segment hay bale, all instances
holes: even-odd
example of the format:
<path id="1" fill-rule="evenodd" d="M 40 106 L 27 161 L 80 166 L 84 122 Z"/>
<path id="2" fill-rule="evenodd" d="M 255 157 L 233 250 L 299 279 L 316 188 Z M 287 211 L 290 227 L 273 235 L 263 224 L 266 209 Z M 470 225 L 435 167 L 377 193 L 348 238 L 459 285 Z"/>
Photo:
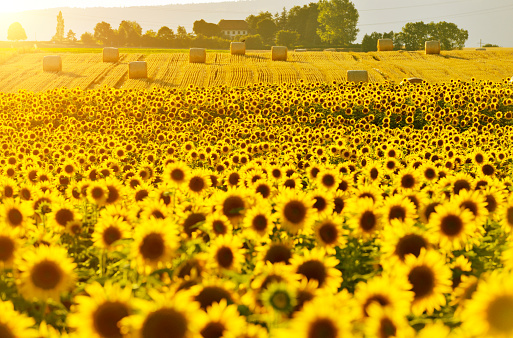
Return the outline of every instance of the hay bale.
<path id="1" fill-rule="evenodd" d="M 103 62 L 118 62 L 119 60 L 119 50 L 118 48 L 110 47 L 107 47 L 103 48 Z"/>
<path id="2" fill-rule="evenodd" d="M 479 51 L 486 51 L 486 48 L 477 48 L 474 50 Z"/>
<path id="3" fill-rule="evenodd" d="M 129 63 L 129 79 L 134 79 L 147 78 L 147 65 L 146 61 L 134 61 Z"/>
<path id="4" fill-rule="evenodd" d="M 336 49 L 334 48 L 326 48 L 328 49 L 324 49 L 324 51 L 329 52 L 336 52 Z"/>
<path id="5" fill-rule="evenodd" d="M 368 72 L 365 70 L 348 70 L 347 73 L 347 81 L 350 82 L 368 82 Z"/>
<path id="6" fill-rule="evenodd" d="M 272 60 L 275 61 L 287 61 L 287 54 L 288 50 L 286 46 L 272 46 L 271 53 L 272 51 Z"/>
<path id="7" fill-rule="evenodd" d="M 391 39 L 379 39 L 377 45 L 377 50 L 380 51 L 393 51 L 393 40 Z"/>
<path id="8" fill-rule="evenodd" d="M 308 50 L 306 49 L 295 49 L 294 52 L 305 52 Z"/>
<path id="9" fill-rule="evenodd" d="M 245 42 L 231 42 L 230 45 L 230 51 L 231 55 L 245 55 L 246 49 Z"/>
<path id="10" fill-rule="evenodd" d="M 404 84 L 406 82 L 413 84 L 420 84 L 424 82 L 424 80 L 420 78 L 416 77 L 411 77 L 402 81 L 400 84 Z"/>
<path id="11" fill-rule="evenodd" d="M 206 61 L 206 49 L 204 48 L 190 48 L 189 61 L 191 63 L 205 63 Z"/>
<path id="12" fill-rule="evenodd" d="M 428 54 L 440 54 L 441 47 L 440 46 L 440 42 L 438 41 L 426 41 L 425 44 L 425 53 Z"/>
<path id="13" fill-rule="evenodd" d="M 44 56 L 43 59 L 43 71 L 48 72 L 58 72 L 62 71 L 62 60 L 61 56 L 57 56 L 53 55 L 55 56 Z"/>

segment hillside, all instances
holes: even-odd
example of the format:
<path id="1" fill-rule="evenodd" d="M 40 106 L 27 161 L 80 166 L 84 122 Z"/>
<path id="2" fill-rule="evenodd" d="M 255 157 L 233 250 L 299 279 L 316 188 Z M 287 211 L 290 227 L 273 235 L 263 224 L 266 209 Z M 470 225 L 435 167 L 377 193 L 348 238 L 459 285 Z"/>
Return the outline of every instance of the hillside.
<path id="1" fill-rule="evenodd" d="M 288 62 L 270 61 L 270 52 L 248 52 L 246 56 L 232 56 L 228 53 L 207 53 L 207 64 L 190 64 L 186 53 L 159 54 L 122 54 L 119 63 L 103 63 L 101 53 L 62 53 L 63 71 L 56 73 L 43 72 L 42 60 L 46 53 L 13 54 L 5 56 L 0 68 L 0 92 L 16 92 L 21 89 L 40 91 L 61 87 L 91 89 L 106 85 L 119 88 L 184 87 L 190 85 L 205 87 L 220 85 L 239 86 L 261 82 L 275 83 L 304 81 L 309 82 L 322 82 L 345 81 L 347 69 L 364 69 L 368 71 L 371 82 L 382 82 L 387 80 L 397 82 L 409 77 L 419 77 L 431 83 L 449 81 L 453 79 L 468 81 L 472 78 L 496 81 L 513 76 L 513 49 L 490 49 L 486 51 L 469 50 L 444 52 L 440 55 L 426 55 L 422 52 L 384 52 L 362 53 L 322 52 L 289 52 Z M 146 60 L 148 64 L 148 79 L 140 80 L 128 79 L 128 62 L 138 60 Z"/>

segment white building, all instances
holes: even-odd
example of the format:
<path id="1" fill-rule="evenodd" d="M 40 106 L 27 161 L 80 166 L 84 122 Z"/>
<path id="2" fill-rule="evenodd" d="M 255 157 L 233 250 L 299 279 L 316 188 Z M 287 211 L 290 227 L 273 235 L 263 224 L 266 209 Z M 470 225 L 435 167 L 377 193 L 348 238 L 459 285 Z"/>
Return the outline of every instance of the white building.
<path id="1" fill-rule="evenodd" d="M 246 35 L 250 34 L 249 33 L 249 27 L 246 21 L 242 20 L 221 20 L 218 24 L 219 27 L 223 34 L 227 37 L 231 39 L 232 39 L 237 36 Z"/>

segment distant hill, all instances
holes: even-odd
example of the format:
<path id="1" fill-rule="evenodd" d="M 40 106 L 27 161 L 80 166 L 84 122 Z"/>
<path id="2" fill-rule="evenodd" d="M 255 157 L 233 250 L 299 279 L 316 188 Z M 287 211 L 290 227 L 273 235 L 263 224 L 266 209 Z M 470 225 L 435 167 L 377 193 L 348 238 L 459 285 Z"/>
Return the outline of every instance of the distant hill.
<path id="1" fill-rule="evenodd" d="M 96 24 L 101 21 L 105 21 L 111 24 L 116 29 L 122 20 L 130 20 L 138 22 L 142 27 L 144 31 L 151 29 L 156 31 L 163 26 L 167 26 L 176 31 L 177 26 L 183 26 L 191 33 L 194 21 L 203 19 L 208 22 L 218 23 L 222 19 L 243 19 L 252 14 L 257 14 L 261 11 L 268 11 L 272 13 L 281 12 L 285 6 L 287 10 L 297 5 L 301 6 L 313 2 L 308 0 L 252 0 L 250 1 L 233 1 L 179 5 L 150 6 L 114 8 L 58 8 L 28 11 L 11 14 L 0 14 L 0 40 L 6 40 L 8 27 L 11 23 L 19 21 L 25 29 L 29 40 L 49 41 L 56 32 L 56 17 L 61 10 L 65 21 L 65 33 L 71 28 L 77 35 L 78 39 L 82 33 L 87 31 L 92 33 Z"/>

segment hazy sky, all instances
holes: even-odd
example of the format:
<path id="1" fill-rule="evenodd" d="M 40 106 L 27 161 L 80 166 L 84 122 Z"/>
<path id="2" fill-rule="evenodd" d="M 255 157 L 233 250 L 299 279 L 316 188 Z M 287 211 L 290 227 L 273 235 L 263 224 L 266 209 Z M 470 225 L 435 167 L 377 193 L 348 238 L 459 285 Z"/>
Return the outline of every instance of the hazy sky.
<path id="1" fill-rule="evenodd" d="M 359 13 L 358 27 L 360 31 L 357 42 L 361 41 L 362 35 L 376 31 L 381 32 L 390 31 L 399 32 L 406 22 L 422 21 L 427 22 L 437 22 L 442 21 L 453 22 L 470 32 L 466 46 L 479 46 L 480 42 L 487 43 L 496 43 L 502 46 L 513 47 L 513 0 L 352 0 Z M 34 27 L 34 22 L 22 21 L 22 15 L 4 13 L 10 13 L 38 9 L 62 7 L 121 7 L 220 2 L 251 1 L 249 0 L 2 0 L 0 11 L 0 40 L 5 40 L 8 25 L 15 20 L 20 21 L 27 30 L 27 36 L 34 37 L 36 33 L 38 38 L 43 40 L 50 39 L 54 31 L 53 26 L 47 33 L 42 27 Z M 194 20 L 203 18 L 210 22 L 217 22 L 222 18 L 243 19 L 250 14 L 257 14 L 259 10 L 249 13 L 243 13 L 234 6 L 230 6 L 225 11 L 219 10 L 215 13 L 206 13 L 200 10 L 196 11 L 197 17 L 186 22 L 154 22 L 150 20 L 144 20 L 140 22 L 144 30 L 151 29 L 157 30 L 161 25 L 168 25 L 174 29 L 179 25 L 183 25 L 190 31 Z M 110 22 L 115 28 L 120 22 L 104 16 L 92 17 L 82 16 L 78 18 L 65 17 L 67 26 L 80 36 L 86 30 L 91 32 L 96 23 L 102 21 Z M 288 10 L 292 5 L 300 5 L 319 0 L 273 0 L 274 11 L 281 10 L 284 5 Z M 90 22 L 89 27 L 84 28 L 84 22 L 87 18 Z M 55 20 L 55 13 L 51 13 L 51 20 Z M 142 19 L 123 18 L 137 21 Z M 81 27 L 75 24 L 81 20 Z M 263 12 L 270 8 L 260 8 Z"/>

